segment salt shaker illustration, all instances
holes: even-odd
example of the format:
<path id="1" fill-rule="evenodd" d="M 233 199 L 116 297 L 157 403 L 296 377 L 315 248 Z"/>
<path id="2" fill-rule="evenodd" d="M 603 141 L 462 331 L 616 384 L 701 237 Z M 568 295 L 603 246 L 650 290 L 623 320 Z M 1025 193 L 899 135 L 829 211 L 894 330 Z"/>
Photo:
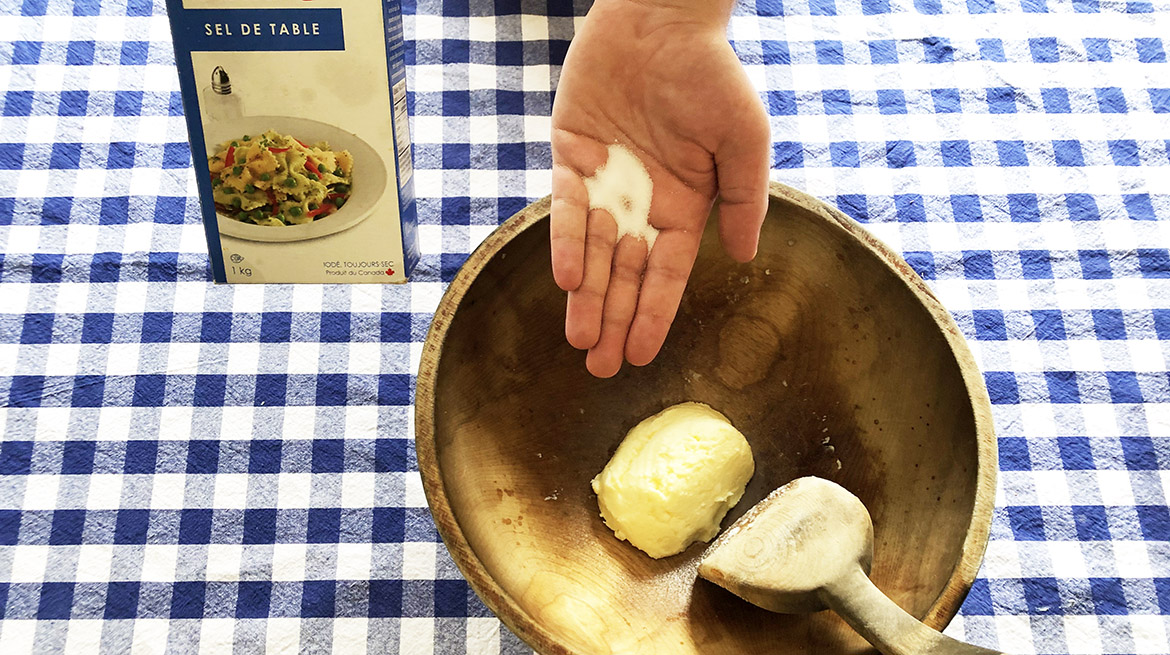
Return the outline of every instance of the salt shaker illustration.
<path id="1" fill-rule="evenodd" d="M 220 66 L 216 66 L 211 73 L 211 86 L 203 88 L 203 107 L 209 118 L 213 121 L 222 121 L 240 118 L 243 114 L 243 102 L 238 94 L 233 94 L 230 78 L 226 70 Z"/>

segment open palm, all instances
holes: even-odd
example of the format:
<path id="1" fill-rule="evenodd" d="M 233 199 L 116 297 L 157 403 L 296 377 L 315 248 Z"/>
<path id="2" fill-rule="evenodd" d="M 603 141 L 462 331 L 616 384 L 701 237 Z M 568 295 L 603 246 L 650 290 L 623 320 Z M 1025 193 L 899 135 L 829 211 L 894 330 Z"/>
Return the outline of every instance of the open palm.
<path id="1" fill-rule="evenodd" d="M 694 263 L 703 229 L 716 195 L 720 198 L 720 235 L 727 254 L 742 262 L 754 257 L 766 207 L 770 141 L 767 116 L 738 59 L 726 39 L 726 16 L 714 21 L 690 12 L 629 0 L 597 0 L 570 46 L 552 111 L 552 156 L 553 162 L 551 238 L 553 274 L 558 285 L 567 292 L 566 337 L 572 346 L 588 350 L 587 367 L 595 376 L 608 377 L 618 373 L 624 360 L 636 365 L 646 365 L 657 355 L 669 330 Z M 617 242 L 617 225 L 605 210 L 589 210 L 589 199 L 583 180 L 606 162 L 608 144 L 624 144 L 642 160 L 654 182 L 649 222 L 660 231 L 651 253 L 643 240 L 628 236 Z"/>

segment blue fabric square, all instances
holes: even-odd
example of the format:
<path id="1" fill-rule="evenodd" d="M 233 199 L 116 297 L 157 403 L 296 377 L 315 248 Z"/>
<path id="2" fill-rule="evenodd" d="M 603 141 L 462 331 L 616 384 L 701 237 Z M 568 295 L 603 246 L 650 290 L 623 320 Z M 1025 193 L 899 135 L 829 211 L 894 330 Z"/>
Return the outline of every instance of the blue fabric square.
<path id="1" fill-rule="evenodd" d="M 987 387 L 990 399 L 993 404 L 1018 404 L 1020 401 L 1018 383 L 1015 377 L 1011 372 L 1003 371 L 989 371 L 984 373 L 985 383 Z"/>
<path id="2" fill-rule="evenodd" d="M 188 442 L 188 449 L 186 463 L 186 474 L 212 474 L 217 472 L 219 464 L 220 444 L 219 440 L 193 440 Z"/>
<path id="3" fill-rule="evenodd" d="M 877 101 L 880 114 L 907 114 L 907 107 L 904 92 L 900 89 L 879 89 L 877 92 Z"/>
<path id="4" fill-rule="evenodd" d="M 1025 13 L 1048 13 L 1047 0 L 1021 0 L 1021 7 Z"/>
<path id="5" fill-rule="evenodd" d="M 986 94 L 989 112 L 993 114 L 1016 113 L 1017 110 L 1015 98 L 1015 90 L 1010 87 L 994 87 L 986 89 Z"/>
<path id="6" fill-rule="evenodd" d="M 398 543 L 403 541 L 404 537 L 405 516 L 403 508 L 395 507 L 375 507 L 373 511 L 372 530 L 372 543 Z"/>
<path id="7" fill-rule="evenodd" d="M 180 514 L 179 537 L 179 544 L 205 544 L 210 543 L 212 525 L 213 511 L 209 509 L 181 509 Z"/>
<path id="8" fill-rule="evenodd" d="M 277 473 L 281 472 L 282 444 L 281 440 L 267 439 L 249 441 L 249 452 L 248 473 L 265 474 Z"/>
<path id="9" fill-rule="evenodd" d="M 141 66 L 147 64 L 149 52 L 149 42 L 145 41 L 126 41 L 122 43 L 119 60 L 119 63 L 124 66 Z"/>
<path id="10" fill-rule="evenodd" d="M 463 169 L 470 168 L 470 144 L 449 143 L 442 146 L 442 162 L 444 168 L 453 169 Z"/>
<path id="11" fill-rule="evenodd" d="M 1059 140 L 1053 142 L 1054 155 L 1055 161 L 1058 166 L 1084 166 L 1084 158 L 1081 146 L 1079 142 L 1074 140 Z"/>
<path id="12" fill-rule="evenodd" d="M 1166 63 L 1166 52 L 1162 45 L 1162 39 L 1135 39 L 1137 46 L 1137 61 L 1144 63 Z"/>
<path id="13" fill-rule="evenodd" d="M 1025 600 L 1030 614 L 1050 614 L 1060 611 L 1062 604 L 1058 583 L 1055 578 L 1041 577 L 1025 578 L 1021 580 Z"/>
<path id="14" fill-rule="evenodd" d="M 942 4 L 941 0 L 914 0 L 914 5 L 920 14 L 934 15 L 942 14 Z"/>
<path id="15" fill-rule="evenodd" d="M 238 582 L 235 617 L 240 619 L 251 618 L 265 619 L 269 617 L 273 582 L 266 580 L 247 580 Z"/>
<path id="16" fill-rule="evenodd" d="M 895 41 L 887 39 L 871 40 L 868 45 L 872 64 L 878 65 L 883 64 L 891 64 L 898 63 L 899 59 Z"/>
<path id="17" fill-rule="evenodd" d="M 889 0 L 861 0 L 861 6 L 863 15 L 878 15 L 891 13 L 890 4 Z"/>
<path id="18" fill-rule="evenodd" d="M 57 111 L 59 116 L 69 116 L 76 117 L 85 116 L 87 112 L 89 93 L 85 91 L 62 91 L 60 95 L 60 99 Z"/>
<path id="19" fill-rule="evenodd" d="M 1150 98 L 1152 109 L 1154 113 L 1170 113 L 1170 88 L 1152 88 L 1147 90 Z"/>
<path id="20" fill-rule="evenodd" d="M 127 4 L 126 15 L 134 17 L 147 17 L 153 15 L 153 4 L 151 0 L 127 0 Z"/>
<path id="21" fill-rule="evenodd" d="M 341 508 L 310 508 L 308 514 L 306 543 L 336 543 L 340 542 L 341 522 Z"/>
<path id="22" fill-rule="evenodd" d="M 69 402 L 75 407 L 99 407 L 104 406 L 104 393 L 106 377 L 102 375 L 84 375 L 75 377 L 75 385 Z"/>
<path id="23" fill-rule="evenodd" d="M 39 63 L 42 47 L 41 42 L 27 41 L 14 41 L 11 59 L 12 65 L 35 65 Z"/>
<path id="24" fill-rule="evenodd" d="M 1124 616 L 1128 614 L 1125 592 L 1121 580 L 1114 578 L 1089 578 L 1095 613 L 1102 615 Z"/>
<path id="25" fill-rule="evenodd" d="M 1065 331 L 1065 319 L 1057 309 L 1033 309 L 1032 314 L 1032 324 L 1035 328 L 1034 337 L 1044 342 L 1061 342 L 1067 338 Z"/>
<path id="26" fill-rule="evenodd" d="M 166 376 L 159 374 L 142 374 L 135 377 L 131 404 L 137 407 L 155 407 L 162 406 L 165 396 L 165 386 Z"/>
<path id="27" fill-rule="evenodd" d="M 200 581 L 180 581 L 174 583 L 170 611 L 170 619 L 194 619 L 203 618 L 207 583 Z"/>
<path id="28" fill-rule="evenodd" d="M 448 117 L 455 116 L 470 116 L 470 93 L 466 91 L 444 91 L 441 93 L 442 101 L 442 111 L 443 115 Z"/>
<path id="29" fill-rule="evenodd" d="M 150 522 L 150 510 L 144 509 L 119 509 L 116 513 L 116 521 L 114 537 L 114 544 L 124 544 L 137 545 L 146 543 L 146 539 Z"/>
<path id="30" fill-rule="evenodd" d="M 1101 62 L 1108 62 L 1112 61 L 1112 54 L 1109 39 L 1101 38 L 1085 38 L 1083 41 L 1088 61 Z"/>
<path id="31" fill-rule="evenodd" d="M 308 580 L 303 583 L 301 610 L 301 617 L 330 618 L 334 616 L 336 588 L 335 582 L 328 580 Z"/>
<path id="32" fill-rule="evenodd" d="M 1107 371 L 1106 376 L 1110 391 L 1111 403 L 1143 403 L 1143 396 L 1135 373 L 1128 371 Z M 1150 446 L 1150 455 L 1153 465 L 1152 470 L 1157 468 L 1156 458 L 1153 458 L 1152 444 L 1145 438 L 1141 438 L 1142 443 Z M 1122 438 L 1123 448 L 1126 444 L 1126 438 Z M 1127 465 L 1132 470 L 1136 468 L 1132 465 Z M 1127 463 L 1129 460 L 1129 452 L 1127 449 Z"/>
<path id="33" fill-rule="evenodd" d="M 505 41 L 501 40 L 496 42 L 495 47 L 495 64 L 498 66 L 519 66 L 523 65 L 523 42 L 519 41 Z"/>
<path id="34" fill-rule="evenodd" d="M 35 312 L 26 314 L 21 321 L 22 325 L 20 343 L 25 344 L 47 344 L 53 341 L 52 328 L 55 314 Z"/>
<path id="35" fill-rule="evenodd" d="M 32 91 L 7 91 L 4 95 L 3 110 L 2 115 L 11 117 L 20 116 L 29 116 L 31 113 L 32 103 L 34 95 Z"/>
<path id="36" fill-rule="evenodd" d="M 283 374 L 258 374 L 256 378 L 254 400 L 255 406 L 278 407 L 285 405 L 287 401 L 286 395 L 288 384 L 288 376 Z"/>
<path id="37" fill-rule="evenodd" d="M 1145 14 L 1154 13 L 1154 8 L 1152 3 L 1145 0 L 1131 0 L 1126 6 L 1126 13 L 1135 14 Z"/>
<path id="38" fill-rule="evenodd" d="M 1157 220 L 1157 216 L 1153 206 L 1151 198 L 1149 194 L 1127 194 L 1122 196 L 1123 201 L 1130 219 L 1138 221 L 1152 221 Z"/>
<path id="39" fill-rule="evenodd" d="M 219 374 L 196 374 L 193 403 L 196 407 L 221 407 L 225 404 L 227 381 L 227 376 Z"/>
<path id="40" fill-rule="evenodd" d="M 1081 274 L 1087 280 L 1109 280 L 1113 275 L 1113 269 L 1109 267 L 1109 254 L 1107 250 L 1079 250 L 1077 255 L 1081 263 Z"/>
<path id="41" fill-rule="evenodd" d="M 1148 437 L 1121 437 L 1120 440 L 1126 468 L 1131 471 L 1156 471 L 1160 469 L 1156 451 L 1152 439 Z M 1122 397 L 1129 398 L 1124 400 L 1116 400 L 1112 402 L 1137 403 L 1142 402 L 1140 390 L 1138 390 L 1136 377 L 1133 372 L 1122 373 L 1116 372 L 1108 372 L 1113 375 L 1125 375 L 1129 378 L 1121 380 L 1120 387 L 1127 387 L 1132 385 L 1132 389 L 1122 392 Z M 1114 386 L 1114 379 L 1110 377 L 1111 393 Z"/>
<path id="42" fill-rule="evenodd" d="M 1057 437 L 1057 444 L 1063 468 L 1070 470 L 1092 470 L 1096 468 L 1090 439 L 1083 437 Z M 1100 511 L 1101 525 L 1107 527 L 1107 523 L 1103 508 L 1098 507 L 1094 508 Z M 1077 509 L 1074 505 L 1073 510 L 1075 516 Z"/>
<path id="43" fill-rule="evenodd" d="M 835 0 L 809 0 L 808 5 L 810 15 L 817 16 L 830 16 L 837 15 L 837 10 L 835 4 Z"/>
<path id="44" fill-rule="evenodd" d="M 527 167 L 527 156 L 525 144 L 521 143 L 501 143 L 496 146 L 496 168 L 502 170 L 525 170 Z"/>
<path id="45" fill-rule="evenodd" d="M 1002 40 L 995 38 L 988 38 L 984 39 L 976 39 L 980 50 L 980 58 L 986 61 L 1006 62 L 1006 58 Z"/>
<path id="46" fill-rule="evenodd" d="M 158 455 L 158 442 L 151 440 L 134 440 L 126 442 L 123 470 L 127 475 L 155 473 Z"/>
<path id="47" fill-rule="evenodd" d="M 1103 507 L 1099 506 L 1072 506 L 1073 518 L 1078 540 L 1085 541 L 1109 541 L 1111 538 L 1107 516 Z M 1079 470 L 1092 470 L 1092 463 L 1090 459 L 1087 467 L 1083 467 Z M 1084 440 L 1087 444 L 1088 440 Z"/>
<path id="48" fill-rule="evenodd" d="M 435 580 L 434 593 L 434 617 L 463 617 L 467 616 L 469 588 L 466 582 L 461 579 L 441 579 Z"/>
<path id="49" fill-rule="evenodd" d="M 20 143 L 0 143 L 0 170 L 21 170 L 23 165 L 25 146 Z"/>
<path id="50" fill-rule="evenodd" d="M 94 470 L 94 461 L 96 449 L 96 442 L 84 440 L 80 441 L 68 441 L 63 444 L 61 473 L 67 475 L 71 474 L 86 475 L 92 474 Z"/>
<path id="51" fill-rule="evenodd" d="M 244 509 L 243 526 L 243 544 L 268 544 L 275 543 L 277 510 L 273 509 L 253 509 Z"/>
<path id="52" fill-rule="evenodd" d="M 320 338 L 322 342 L 343 343 L 347 342 L 351 339 L 350 312 L 322 312 L 320 318 Z"/>
<path id="53" fill-rule="evenodd" d="M 178 280 L 178 254 L 174 252 L 151 252 L 148 256 L 147 280 L 155 282 L 172 282 Z M 228 335 L 215 332 L 205 332 L 201 335 L 205 338 L 219 338 L 226 341 Z"/>
<path id="54" fill-rule="evenodd" d="M 763 62 L 766 65 L 789 65 L 791 61 L 789 46 L 787 41 L 775 40 L 763 40 L 760 42 Z"/>
<path id="55" fill-rule="evenodd" d="M 141 583 L 136 581 L 115 581 L 107 584 L 105 603 L 103 610 L 103 618 L 107 620 L 130 619 L 136 618 L 138 609 Z"/>
<path id="56" fill-rule="evenodd" d="M 383 438 L 375 440 L 374 468 L 375 472 L 403 472 L 409 470 L 408 463 L 408 442 L 404 439 Z"/>
<path id="57" fill-rule="evenodd" d="M 35 283 L 61 283 L 63 261 L 64 259 L 63 255 L 37 253 L 33 255 L 32 270 L 32 281 Z"/>
<path id="58" fill-rule="evenodd" d="M 1162 505 L 1140 505 L 1136 507 L 1143 537 L 1149 542 L 1165 542 L 1170 541 L 1170 507 Z"/>
<path id="59" fill-rule="evenodd" d="M 924 51 L 924 59 L 926 63 L 949 63 L 954 61 L 954 49 L 950 42 L 947 38 L 929 36 L 922 39 Z M 936 3 L 939 0 L 929 0 Z"/>
<path id="60" fill-rule="evenodd" d="M 72 12 L 74 16 L 97 16 L 100 12 L 100 0 L 75 0 L 72 4 Z"/>
<path id="61" fill-rule="evenodd" d="M 93 65 L 94 59 L 95 43 L 92 41 L 70 41 L 68 45 L 65 60 L 67 65 L 75 66 L 84 65 Z"/>
<path id="62" fill-rule="evenodd" d="M 78 545 L 83 543 L 82 539 L 83 535 L 86 515 L 86 510 L 66 510 L 60 509 L 52 512 L 52 521 L 49 538 L 48 545 Z"/>
<path id="63" fill-rule="evenodd" d="M 450 38 L 444 38 L 441 43 L 442 60 L 444 64 L 461 63 L 467 63 L 470 61 L 469 52 L 469 42 L 466 40 Z"/>
<path id="64" fill-rule="evenodd" d="M 171 340 L 173 318 L 172 314 L 160 312 L 145 312 L 142 316 L 142 329 L 141 338 L 143 343 L 165 343 Z M 116 280 L 103 280 L 106 281 L 117 281 Z"/>
<path id="65" fill-rule="evenodd" d="M 901 222 L 926 222 L 925 208 L 922 196 L 915 194 L 896 194 L 894 197 L 897 219 Z"/>
<path id="66" fill-rule="evenodd" d="M 791 91 L 773 91 L 769 90 L 767 93 L 770 111 L 770 114 L 780 116 L 797 115 L 798 111 L 796 102 L 795 93 Z"/>
<path id="67" fill-rule="evenodd" d="M 936 272 L 934 258 L 932 253 L 928 251 L 908 251 L 903 253 L 904 258 L 909 266 L 924 280 L 932 280 L 936 278 Z"/>
<path id="68" fill-rule="evenodd" d="M 0 510 L 0 545 L 15 545 L 19 543 L 19 534 L 22 514 L 22 510 Z"/>
<path id="69" fill-rule="evenodd" d="M 411 402 L 411 381 L 409 375 L 401 374 L 380 374 L 379 379 L 378 398 L 380 404 L 406 406 Z"/>
<path id="70" fill-rule="evenodd" d="M 1002 166 L 1028 166 L 1028 160 L 1023 141 L 1001 141 L 997 140 L 995 143 L 999 160 Z"/>
<path id="71" fill-rule="evenodd" d="M 86 313 L 83 319 L 81 339 L 81 343 L 109 343 L 112 339 L 114 319 L 114 314 L 110 313 Z"/>
<path id="72" fill-rule="evenodd" d="M 1079 388 L 1076 373 L 1072 371 L 1045 371 L 1044 376 L 1049 394 L 1050 402 L 1058 404 L 1075 404 L 1080 402 Z"/>
<path id="73" fill-rule="evenodd" d="M 1137 252 L 1139 264 L 1139 269 L 1143 277 L 1150 278 L 1170 278 L 1170 253 L 1165 249 L 1138 249 Z"/>
<path id="74" fill-rule="evenodd" d="M 411 339 L 411 315 L 406 312 L 383 312 L 380 316 L 380 339 L 384 342 L 409 343 Z"/>
<path id="75" fill-rule="evenodd" d="M 955 222 L 977 222 L 982 220 L 983 216 L 981 206 L 980 198 L 975 195 L 951 195 L 950 200 Z"/>
<path id="76" fill-rule="evenodd" d="M 44 376 L 16 375 L 11 378 L 8 396 L 9 405 L 13 407 L 39 407 L 41 403 L 44 380 Z"/>
<path id="77" fill-rule="evenodd" d="M 869 219 L 866 197 L 860 194 L 844 194 L 837 196 L 836 203 L 837 207 L 848 216 L 859 222 L 865 222 Z"/>
<path id="78" fill-rule="evenodd" d="M 1055 63 L 1060 60 L 1059 51 L 1059 46 L 1056 38 L 1050 37 L 1034 38 L 1028 39 L 1029 48 L 1031 53 L 1032 60 L 1037 63 Z"/>
<path id="79" fill-rule="evenodd" d="M 156 200 L 153 218 L 155 223 L 161 224 L 180 225 L 184 223 L 186 214 L 187 198 L 174 196 L 158 196 Z"/>
<path id="80" fill-rule="evenodd" d="M 851 95 L 847 89 L 827 89 L 822 91 L 822 100 L 825 113 L 831 115 L 853 114 Z"/>
<path id="81" fill-rule="evenodd" d="M 1022 273 L 1025 279 L 1053 279 L 1053 274 L 1051 264 L 1051 255 L 1049 251 L 1037 250 L 1025 250 L 1019 252 Z"/>
<path id="82" fill-rule="evenodd" d="M 369 585 L 369 616 L 373 618 L 388 617 L 397 618 L 402 616 L 403 585 L 401 580 L 395 579 L 391 580 L 370 580 Z"/>
<path id="83" fill-rule="evenodd" d="M 114 142 L 109 145 L 107 161 L 107 168 L 114 169 L 129 169 L 134 167 L 136 151 L 135 143 L 126 142 Z"/>
<path id="84" fill-rule="evenodd" d="M 1124 316 L 1121 310 L 1115 309 L 1095 309 L 1091 311 L 1096 337 L 1102 340 L 1125 340 L 1127 335 Z"/>
<path id="85" fill-rule="evenodd" d="M 1078 221 L 1093 221 L 1100 220 L 1100 216 L 1094 197 L 1088 194 L 1067 194 L 1065 198 L 1070 220 Z"/>
<path id="86" fill-rule="evenodd" d="M 344 374 L 321 374 L 317 376 L 316 395 L 316 404 L 323 406 L 344 406 L 348 400 L 348 376 Z"/>
<path id="87" fill-rule="evenodd" d="M 50 168 L 62 170 L 75 170 L 79 168 L 81 152 L 81 143 L 59 143 L 53 143 L 50 158 Z"/>
<path id="88" fill-rule="evenodd" d="M 995 612 L 989 582 L 983 578 L 978 578 L 972 584 L 968 594 L 961 607 L 961 613 L 966 616 L 993 616 Z M 971 3 L 978 0 L 967 0 Z"/>
<path id="89" fill-rule="evenodd" d="M 803 145 L 798 142 L 786 141 L 781 141 L 773 144 L 773 167 L 787 169 L 803 167 L 804 161 Z"/>
<path id="90" fill-rule="evenodd" d="M 260 341 L 263 343 L 283 343 L 288 342 L 291 338 L 291 318 L 292 316 L 290 312 L 264 312 L 261 319 L 260 334 Z"/>
<path id="91" fill-rule="evenodd" d="M 998 310 L 973 310 L 973 314 L 976 336 L 978 340 L 996 340 L 1000 341 L 1007 340 L 1007 332 L 1005 320 L 1002 312 Z"/>
<path id="92" fill-rule="evenodd" d="M 964 274 L 967 279 L 995 279 L 995 273 L 994 266 L 990 251 L 982 250 L 974 251 L 963 251 L 963 264 Z"/>
<path id="93" fill-rule="evenodd" d="M 121 224 L 125 224 L 130 213 L 129 198 L 122 196 L 107 196 L 102 198 L 99 213 L 99 223 L 103 225 Z M 131 151 L 128 165 L 119 167 L 109 166 L 111 168 L 129 168 L 133 166 L 133 155 Z M 110 148 L 111 155 L 114 152 L 113 147 Z"/>
<path id="94" fill-rule="evenodd" d="M 339 439 L 315 439 L 312 446 L 312 473 L 340 473 L 345 471 L 344 441 Z"/>
<path id="95" fill-rule="evenodd" d="M 1095 92 L 1098 102 L 1099 109 L 1103 113 L 1127 113 L 1128 107 L 1124 95 L 1121 89 L 1116 87 L 1096 88 Z"/>
<path id="96" fill-rule="evenodd" d="M 888 141 L 886 144 L 886 154 L 887 166 L 890 168 L 901 168 L 916 166 L 916 158 L 914 150 L 914 144 L 910 141 Z"/>
<path id="97" fill-rule="evenodd" d="M 163 149 L 162 169 L 181 169 L 186 168 L 191 164 L 190 155 L 190 149 L 187 143 L 179 142 L 169 142 L 164 144 Z"/>
<path id="98" fill-rule="evenodd" d="M 818 63 L 824 65 L 837 65 L 846 63 L 843 51 L 843 45 L 841 41 L 825 40 L 814 40 L 814 46 Z"/>
<path id="99" fill-rule="evenodd" d="M 1012 222 L 1037 222 L 1041 219 L 1038 199 L 1035 194 L 1009 194 L 1007 197 L 1009 214 Z"/>
<path id="100" fill-rule="evenodd" d="M 1042 102 L 1047 113 L 1071 113 L 1071 108 L 1068 91 L 1062 88 L 1043 88 L 1041 91 Z"/>
<path id="101" fill-rule="evenodd" d="M 856 142 L 848 141 L 846 142 L 833 142 L 829 144 L 830 158 L 833 166 L 842 167 L 849 167 L 856 168 L 860 166 L 858 147 Z"/>
<path id="102" fill-rule="evenodd" d="M 936 113 L 957 113 L 961 111 L 961 101 L 958 89 L 952 88 L 931 89 L 932 99 L 934 103 Z"/>
<path id="103" fill-rule="evenodd" d="M 1120 166 L 1140 166 L 1142 162 L 1140 158 L 1137 142 L 1132 140 L 1110 140 L 1108 144 L 1111 157 L 1115 165 Z"/>
<path id="104" fill-rule="evenodd" d="M 67 582 L 46 582 L 41 584 L 40 594 L 36 616 L 37 620 L 70 619 L 74 593 L 74 584 Z"/>
<path id="105" fill-rule="evenodd" d="M 1002 437 L 997 440 L 998 444 L 1000 469 L 1006 471 L 1030 471 L 1032 466 L 1030 455 L 1026 439 L 1021 437 Z"/>
<path id="106" fill-rule="evenodd" d="M 1074 9 L 1077 13 L 1099 13 L 1100 9 L 1099 4 L 1099 0 L 1072 0 L 1072 2 Z"/>
<path id="107" fill-rule="evenodd" d="M 943 166 L 971 166 L 971 146 L 970 142 L 939 142 L 938 149 L 942 153 L 943 161 Z"/>
<path id="108" fill-rule="evenodd" d="M 1044 522 L 1040 508 L 1035 506 L 1010 506 L 1006 508 L 1012 533 L 1017 541 L 1045 541 Z"/>

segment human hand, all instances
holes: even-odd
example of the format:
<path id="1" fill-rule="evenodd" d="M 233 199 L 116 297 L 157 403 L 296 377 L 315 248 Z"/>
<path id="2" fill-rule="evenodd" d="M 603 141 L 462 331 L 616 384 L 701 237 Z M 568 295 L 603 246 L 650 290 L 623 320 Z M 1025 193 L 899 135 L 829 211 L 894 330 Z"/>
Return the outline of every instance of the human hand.
<path id="1" fill-rule="evenodd" d="M 597 377 L 611 377 L 620 370 L 623 360 L 640 367 L 657 356 L 677 312 L 714 199 L 720 197 L 720 237 L 726 253 L 742 263 L 754 258 L 767 204 L 770 140 L 767 114 L 725 35 L 733 0 L 597 0 L 570 46 L 555 97 L 552 114 L 552 166 L 551 250 L 554 279 L 568 293 L 565 334 L 572 347 L 587 349 L 586 368 Z M 660 231 L 650 253 L 644 240 L 629 235 L 617 242 L 617 224 L 605 210 L 590 210 L 584 179 L 606 162 L 608 145 L 622 143 L 640 159 L 654 181 L 649 223 Z"/>

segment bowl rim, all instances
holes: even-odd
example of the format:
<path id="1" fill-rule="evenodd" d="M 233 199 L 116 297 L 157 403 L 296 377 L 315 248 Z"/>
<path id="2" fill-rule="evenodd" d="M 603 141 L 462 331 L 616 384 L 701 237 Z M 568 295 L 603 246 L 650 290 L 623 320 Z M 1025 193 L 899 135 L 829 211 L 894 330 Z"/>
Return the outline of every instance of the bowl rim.
<path id="1" fill-rule="evenodd" d="M 442 296 L 424 342 L 415 391 L 415 441 L 418 464 L 425 494 L 434 522 L 457 567 L 487 606 L 513 632 L 540 653 L 548 655 L 578 655 L 575 651 L 559 643 L 551 633 L 523 609 L 490 575 L 468 543 L 450 505 L 439 472 L 435 438 L 435 385 L 441 349 L 460 302 L 482 269 L 507 243 L 545 218 L 551 208 L 551 196 L 546 196 L 522 209 L 498 227 L 473 251 Z M 913 268 L 897 253 L 840 210 L 812 196 L 772 180 L 768 196 L 810 211 L 850 235 L 875 255 L 908 287 L 938 325 L 955 357 L 971 403 L 976 435 L 976 485 L 972 514 L 959 559 L 945 585 L 921 621 L 939 631 L 953 619 L 972 586 L 981 565 L 989 539 L 997 475 L 997 447 L 988 392 L 976 362 L 953 317 Z"/>

